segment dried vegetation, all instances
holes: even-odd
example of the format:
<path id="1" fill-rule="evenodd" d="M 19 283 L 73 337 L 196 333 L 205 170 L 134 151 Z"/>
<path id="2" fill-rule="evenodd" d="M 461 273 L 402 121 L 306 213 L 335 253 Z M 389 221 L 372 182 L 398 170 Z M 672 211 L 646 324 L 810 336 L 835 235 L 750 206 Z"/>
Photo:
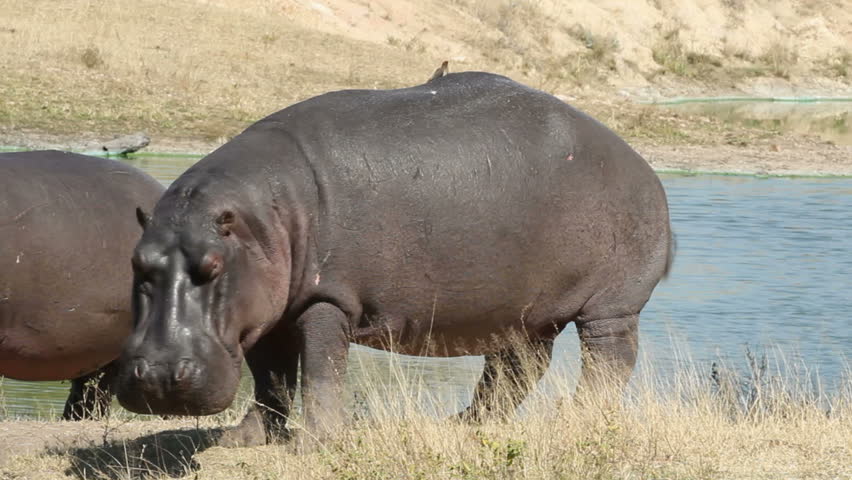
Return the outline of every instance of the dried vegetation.
<path id="1" fill-rule="evenodd" d="M 245 448 L 212 447 L 210 442 L 222 425 L 234 423 L 240 417 L 241 408 L 196 423 L 184 420 L 142 422 L 119 411 L 105 421 L 72 428 L 91 429 L 90 441 L 70 446 L 55 446 L 46 453 L 13 457 L 0 467 L 2 478 L 87 478 L 125 479 L 148 478 L 239 479 L 276 478 L 332 479 L 598 479 L 847 478 L 852 472 L 852 383 L 849 378 L 825 388 L 807 367 L 748 352 L 741 368 L 719 363 L 701 368 L 688 362 L 668 374 L 640 372 L 624 398 L 607 392 L 581 406 L 570 400 L 572 375 L 550 373 L 538 390 L 515 415 L 492 415 L 480 424 L 467 424 L 444 418 L 448 401 L 439 399 L 422 370 L 400 362 L 398 357 L 359 365 L 364 375 L 352 384 L 353 423 L 315 448 L 301 451 L 292 444 Z M 29 422 L 0 423 L 25 428 Z"/>

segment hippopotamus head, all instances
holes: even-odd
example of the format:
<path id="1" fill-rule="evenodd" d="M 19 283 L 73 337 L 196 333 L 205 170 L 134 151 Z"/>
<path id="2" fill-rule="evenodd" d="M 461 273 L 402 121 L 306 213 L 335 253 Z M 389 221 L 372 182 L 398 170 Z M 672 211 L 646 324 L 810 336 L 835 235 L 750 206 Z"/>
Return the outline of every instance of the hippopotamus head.
<path id="1" fill-rule="evenodd" d="M 287 248 L 272 248 L 266 228 L 255 215 L 227 207 L 202 207 L 180 208 L 181 203 L 193 203 L 195 193 L 171 189 L 159 202 L 152 217 L 137 209 L 137 217 L 144 230 L 132 257 L 134 276 L 132 295 L 135 326 L 119 360 L 116 383 L 117 397 L 124 408 L 141 413 L 188 415 L 206 415 L 222 411 L 232 402 L 239 384 L 243 355 L 281 314 L 285 306 L 289 275 L 288 260 Z"/>

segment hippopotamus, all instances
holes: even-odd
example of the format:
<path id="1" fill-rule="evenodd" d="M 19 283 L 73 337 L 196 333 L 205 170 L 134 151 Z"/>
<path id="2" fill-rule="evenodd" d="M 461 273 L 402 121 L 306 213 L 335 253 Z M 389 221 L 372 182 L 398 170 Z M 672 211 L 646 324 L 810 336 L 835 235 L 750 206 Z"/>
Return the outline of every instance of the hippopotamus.
<path id="1" fill-rule="evenodd" d="M 509 401 L 515 407 L 532 387 L 543 372 L 552 354 L 554 338 L 569 324 L 575 324 L 585 352 L 579 389 L 589 391 L 605 378 L 624 383 L 635 365 L 639 314 L 671 263 L 673 245 L 665 192 L 657 176 L 643 158 L 603 124 L 554 97 L 494 73 L 468 72 L 434 76 L 424 85 L 390 90 L 347 90 L 328 93 L 294 104 L 257 122 L 192 166 L 169 187 L 152 212 L 136 211 L 144 232 L 132 256 L 135 329 L 122 352 L 116 381 L 117 397 L 125 408 L 139 413 L 208 415 L 229 407 L 237 391 L 243 358 L 254 377 L 256 406 L 232 432 L 235 438 L 268 442 L 284 431 L 300 370 L 305 429 L 314 436 L 330 432 L 343 420 L 341 393 L 350 342 L 406 354 L 440 356 L 485 355 L 485 369 L 468 410 L 470 418 L 496 407 L 499 378 L 515 379 Z M 524 368 L 520 352 L 527 349 L 540 360 L 538 368 Z M 265 439 L 251 433 L 262 425 Z"/>
<path id="2" fill-rule="evenodd" d="M 153 206 L 165 188 L 148 174 L 121 162 L 59 151 L 0 153 L 0 355 L 0 375 L 15 379 L 32 381 L 73 379 L 71 391 L 63 413 L 65 419 L 87 418 L 105 412 L 109 404 L 107 388 L 111 382 L 109 375 L 101 375 L 120 354 L 123 343 L 132 330 L 131 298 L 132 276 L 129 260 L 142 231 L 132 216 L 136 206 Z"/>

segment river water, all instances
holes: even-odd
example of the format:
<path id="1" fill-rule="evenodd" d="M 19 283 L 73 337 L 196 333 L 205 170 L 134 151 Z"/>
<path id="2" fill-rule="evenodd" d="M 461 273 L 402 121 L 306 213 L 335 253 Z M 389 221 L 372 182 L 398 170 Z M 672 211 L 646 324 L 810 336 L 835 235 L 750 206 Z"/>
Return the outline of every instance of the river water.
<path id="1" fill-rule="evenodd" d="M 829 389 L 848 373 L 852 354 L 852 178 L 758 178 L 742 176 L 689 176 L 663 175 L 679 249 L 670 277 L 659 285 L 642 314 L 639 370 L 668 376 L 686 361 L 703 371 L 720 358 L 734 365 L 743 364 L 745 350 L 770 352 L 771 356 L 802 367 Z M 360 347 L 353 349 L 350 376 L 357 377 L 367 370 L 389 377 L 393 375 L 392 365 L 416 372 L 431 395 L 441 398 L 449 411 L 465 404 L 481 371 L 482 361 L 478 356 L 453 359 L 424 359 L 394 356 Z M 60 412 L 70 384 L 57 382 L 17 382 L 5 378 L 0 385 L 0 402 L 6 416 L 47 416 Z M 579 368 L 579 349 L 575 329 L 570 325 L 558 340 L 551 371 L 575 379 Z M 168 184 L 197 159 L 192 158 L 139 157 L 128 161 Z"/>

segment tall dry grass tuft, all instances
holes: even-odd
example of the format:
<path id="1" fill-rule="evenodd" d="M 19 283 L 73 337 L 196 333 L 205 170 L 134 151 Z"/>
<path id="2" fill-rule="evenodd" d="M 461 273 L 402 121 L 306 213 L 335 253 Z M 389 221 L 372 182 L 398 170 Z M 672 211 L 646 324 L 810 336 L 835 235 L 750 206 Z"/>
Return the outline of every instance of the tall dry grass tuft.
<path id="1" fill-rule="evenodd" d="M 825 57 L 821 61 L 823 71 L 827 73 L 830 77 L 841 78 L 849 78 L 852 74 L 852 51 L 840 49 L 839 50 Z"/>
<path id="2" fill-rule="evenodd" d="M 770 44 L 764 52 L 756 59 L 765 66 L 772 75 L 783 78 L 789 79 L 792 69 L 798 61 L 798 53 L 785 42 L 780 40 Z"/>
<path id="3" fill-rule="evenodd" d="M 4 377 L 0 376 L 0 418 L 8 418 L 9 416 L 7 404 L 7 400 L 5 395 L 5 391 L 3 387 Z"/>
<path id="4" fill-rule="evenodd" d="M 489 414 L 481 423 L 469 424 L 432 415 L 443 408 L 417 373 L 400 364 L 390 366 L 395 388 L 366 380 L 357 386 L 369 411 L 331 441 L 312 460 L 317 478 L 415 478 L 432 479 L 525 478 L 607 479 L 620 478 L 761 478 L 848 475 L 852 464 L 852 399 L 849 376 L 830 394 L 804 366 L 785 363 L 782 356 L 748 353 L 744 371 L 717 364 L 713 369 L 685 363 L 669 375 L 641 371 L 625 395 L 607 390 L 580 405 L 570 399 L 574 381 L 563 376 L 550 377 L 547 390 L 558 398 L 535 391 L 517 415 Z"/>
<path id="5" fill-rule="evenodd" d="M 663 32 L 652 48 L 652 57 L 662 68 L 664 72 L 688 78 L 708 80 L 719 72 L 722 65 L 721 59 L 712 55 L 695 51 L 687 46 L 680 36 L 681 32 L 680 27 L 675 27 Z"/>

